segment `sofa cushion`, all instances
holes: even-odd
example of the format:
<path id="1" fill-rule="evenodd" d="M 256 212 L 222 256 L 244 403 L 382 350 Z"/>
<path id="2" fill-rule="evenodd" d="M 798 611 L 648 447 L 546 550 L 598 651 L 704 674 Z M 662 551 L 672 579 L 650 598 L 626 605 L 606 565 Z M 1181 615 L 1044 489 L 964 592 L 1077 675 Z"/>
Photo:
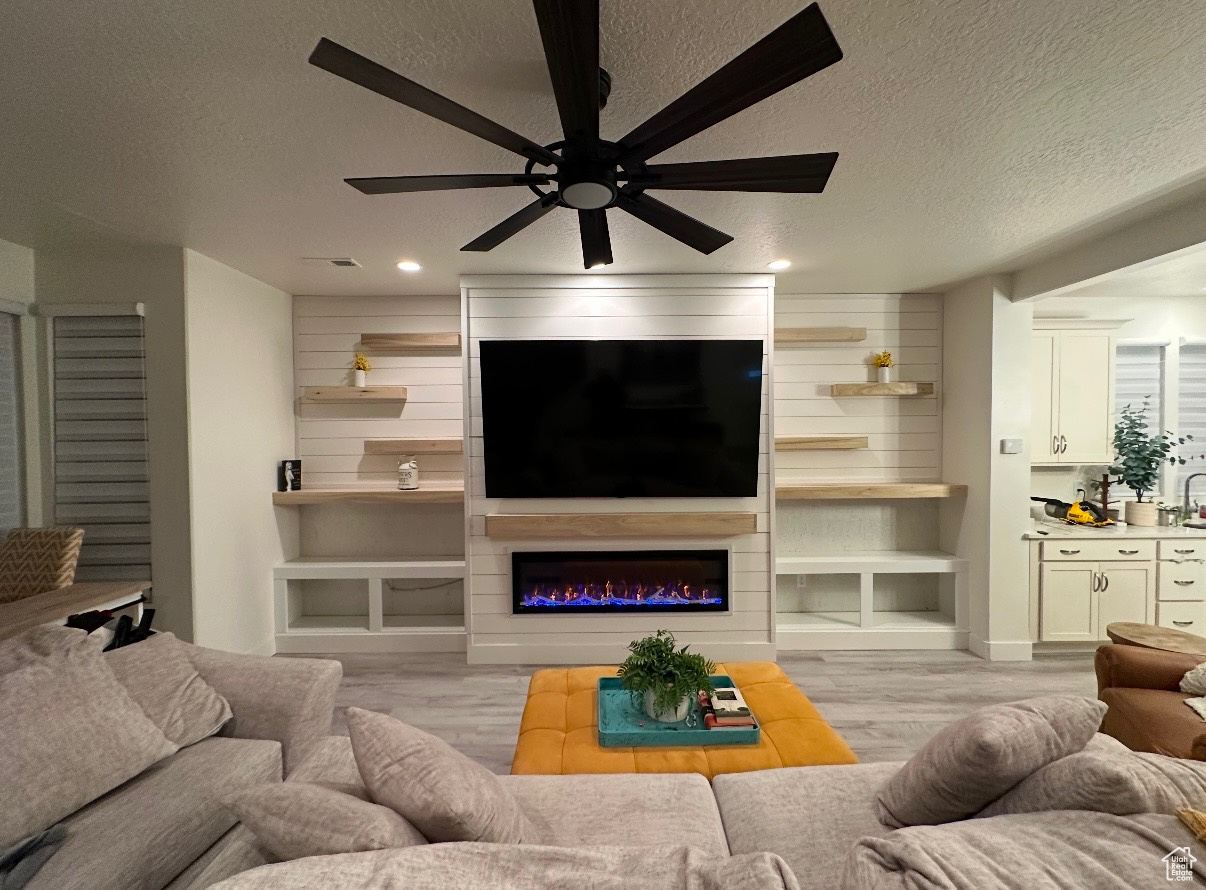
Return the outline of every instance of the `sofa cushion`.
<path id="1" fill-rule="evenodd" d="M 135 778 L 66 819 L 67 841 L 27 886 L 26 890 L 82 890 L 163 887 L 209 848 L 235 824 L 235 817 L 221 801 L 237 788 L 281 780 L 280 744 L 271 741 L 209 738 L 157 763 Z"/>
<path id="2" fill-rule="evenodd" d="M 1198 861 L 1193 867 L 1195 887 L 1206 884 L 1206 854 L 1174 816 L 1144 817 L 1142 821 L 1106 814 L 1063 811 L 999 817 L 932 826 L 906 828 L 881 837 L 860 839 L 845 863 L 841 890 L 903 890 L 907 888 L 990 888 L 997 890 L 1036 890 L 1040 888 L 1090 888 L 1108 890 L 1170 886 L 1162 858 L 1179 847 L 1189 846 Z"/>
<path id="3" fill-rule="evenodd" d="M 689 846 L 720 855 L 728 855 L 729 850 L 715 797 L 706 778 L 695 773 L 673 774 L 555 775 L 499 776 L 500 783 L 518 803 L 532 828 L 528 842 L 554 846 L 605 845 L 626 847 L 678 845 Z"/>
<path id="4" fill-rule="evenodd" d="M 81 629 L 52 624 L 37 626 L 12 637 L 0 641 L 0 674 L 8 673 L 25 666 L 32 662 L 71 647 L 87 637 L 86 632 Z"/>
<path id="5" fill-rule="evenodd" d="M 785 859 L 804 887 L 831 888 L 839 884 L 844 857 L 860 837 L 885 835 L 890 830 L 879 822 L 876 812 L 876 793 L 901 767 L 902 763 L 869 763 L 857 765 L 803 767 L 716 776 L 712 785 L 732 854 L 769 851 Z"/>
<path id="6" fill-rule="evenodd" d="M 362 792 L 359 796 L 368 797 L 354 757 L 350 738 L 346 736 L 327 736 L 315 745 L 309 755 L 288 777 L 288 781 L 294 781 L 318 784 L 335 784 L 345 786 L 359 786 Z"/>
<path id="7" fill-rule="evenodd" d="M 1179 692 L 1136 688 L 1106 688 L 1099 695 L 1108 708 L 1101 728 L 1133 750 L 1185 758 L 1195 757 L 1195 742 L 1206 736 L 1206 723 L 1183 702 L 1191 696 Z"/>
<path id="8" fill-rule="evenodd" d="M 199 674 L 186 654 L 182 644 L 172 633 L 157 633 L 143 641 L 107 652 L 103 658 L 131 696 L 171 742 L 183 747 L 215 734 L 232 715 L 228 704 Z"/>
<path id="9" fill-rule="evenodd" d="M 227 878 L 269 863 L 268 859 L 250 831 L 241 824 L 236 824 L 167 885 L 163 890 L 206 890 L 214 884 Z"/>
<path id="10" fill-rule="evenodd" d="M 615 847 L 572 848 L 528 845 L 521 846 L 474 843 L 451 843 L 347 855 L 314 858 L 255 869 L 214 886 L 213 890 L 414 890 L 504 890 L 534 888 L 544 890 L 668 890 L 799 890 L 800 886 L 784 862 L 771 854 L 760 853 L 737 857 L 717 857 L 695 849 L 680 847 L 619 848 Z"/>
<path id="11" fill-rule="evenodd" d="M 1036 770 L 1062 757 L 1082 750 L 1097 731 L 1106 708 L 1101 702 L 1075 696 L 1050 696 L 983 708 L 940 731 L 889 780 L 878 795 L 878 819 L 889 827 L 945 823 L 975 814 Z"/>
<path id="12" fill-rule="evenodd" d="M 4 790 L 4 802 L 0 809 L 0 850 L 43 830 L 135 776 L 176 750 L 120 685 L 101 657 L 99 642 L 81 634 L 66 638 L 69 643 L 0 676 L 0 776 L 0 785 Z"/>
<path id="13" fill-rule="evenodd" d="M 228 800 L 228 805 L 241 822 L 254 834 L 262 848 L 276 861 L 289 861 L 306 857 L 399 848 L 428 843 L 422 834 L 401 816 L 391 809 L 327 787 L 299 782 L 278 783 L 250 788 L 236 793 Z"/>
<path id="14" fill-rule="evenodd" d="M 486 841 L 497 843 L 523 843 L 533 830 L 515 800 L 508 794 L 495 775 L 439 739 L 389 716 L 357 708 L 348 708 L 347 717 L 354 755 L 360 775 L 373 800 L 398 812 L 433 842 Z"/>

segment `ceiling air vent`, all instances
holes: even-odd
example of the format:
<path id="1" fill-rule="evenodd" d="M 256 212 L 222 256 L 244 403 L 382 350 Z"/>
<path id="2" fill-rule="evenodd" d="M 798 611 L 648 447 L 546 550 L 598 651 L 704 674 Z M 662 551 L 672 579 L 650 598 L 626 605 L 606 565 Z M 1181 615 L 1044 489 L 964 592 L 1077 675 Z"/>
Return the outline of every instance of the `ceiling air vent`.
<path id="1" fill-rule="evenodd" d="M 354 259 L 349 257 L 335 257 L 331 258 L 321 257 L 305 257 L 301 260 L 308 265 L 325 265 L 343 268 L 360 268 L 361 264 Z"/>

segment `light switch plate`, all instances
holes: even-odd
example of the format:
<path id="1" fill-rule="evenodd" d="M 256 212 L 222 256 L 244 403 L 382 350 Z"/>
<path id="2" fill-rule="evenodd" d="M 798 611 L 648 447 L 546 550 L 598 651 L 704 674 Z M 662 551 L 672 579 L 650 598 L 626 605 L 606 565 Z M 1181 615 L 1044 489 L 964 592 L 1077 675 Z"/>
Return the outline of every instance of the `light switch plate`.
<path id="1" fill-rule="evenodd" d="M 1005 438 L 1001 440 L 1000 450 L 1002 454 L 1019 454 L 1023 452 L 1024 448 L 1024 440 L 1020 438 Z"/>

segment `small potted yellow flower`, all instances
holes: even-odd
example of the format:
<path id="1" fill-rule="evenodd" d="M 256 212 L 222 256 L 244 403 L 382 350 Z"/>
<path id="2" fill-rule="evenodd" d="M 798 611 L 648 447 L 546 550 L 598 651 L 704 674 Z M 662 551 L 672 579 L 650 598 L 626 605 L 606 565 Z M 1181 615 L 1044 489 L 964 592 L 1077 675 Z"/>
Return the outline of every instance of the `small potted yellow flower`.
<path id="1" fill-rule="evenodd" d="M 372 369 L 371 363 L 366 355 L 360 352 L 355 352 L 353 363 L 352 362 L 354 387 L 364 388 L 367 384 L 367 372 Z"/>
<path id="2" fill-rule="evenodd" d="M 892 369 L 895 364 L 892 355 L 890 351 L 885 350 L 873 355 L 871 361 L 872 366 L 876 368 L 877 374 L 877 379 L 879 383 L 888 383 L 892 382 Z"/>

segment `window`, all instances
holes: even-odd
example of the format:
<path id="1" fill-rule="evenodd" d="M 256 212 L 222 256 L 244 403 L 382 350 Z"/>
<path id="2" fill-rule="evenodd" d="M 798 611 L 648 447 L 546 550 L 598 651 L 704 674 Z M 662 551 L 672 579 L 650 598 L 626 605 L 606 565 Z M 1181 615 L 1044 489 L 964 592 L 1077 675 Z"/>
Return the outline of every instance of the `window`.
<path id="1" fill-rule="evenodd" d="M 1206 454 L 1206 343 L 1195 344 L 1183 344 L 1180 349 L 1179 404 L 1176 432 L 1181 436 L 1193 435 L 1192 452 L 1189 445 L 1183 446 L 1184 453 Z M 1206 471 L 1206 461 L 1198 459 L 1176 468 L 1176 502 L 1180 502 L 1186 478 L 1192 473 Z M 1206 485 L 1202 485 L 1204 480 L 1196 480 L 1194 491 L 1198 493 L 1192 500 L 1206 503 Z"/>
<path id="2" fill-rule="evenodd" d="M 85 538 L 76 577 L 78 581 L 135 580 L 150 578 L 150 543 L 147 436 L 146 429 L 143 318 L 137 315 L 63 316 L 53 318 L 54 411 L 54 509 L 56 523 L 85 528 Z"/>
<path id="3" fill-rule="evenodd" d="M 1122 342 L 1116 348 L 1115 401 L 1115 417 L 1120 416 L 1122 410 L 1128 406 L 1139 408 L 1150 399 L 1151 409 L 1148 415 L 1148 429 L 1154 431 L 1160 429 L 1163 423 L 1162 416 L 1164 408 L 1164 346 L 1159 344 L 1131 344 Z"/>
<path id="4" fill-rule="evenodd" d="M 24 476 L 25 470 L 21 416 L 22 406 L 20 387 L 20 338 L 18 316 L 0 311 L 0 531 L 25 524 Z"/>

